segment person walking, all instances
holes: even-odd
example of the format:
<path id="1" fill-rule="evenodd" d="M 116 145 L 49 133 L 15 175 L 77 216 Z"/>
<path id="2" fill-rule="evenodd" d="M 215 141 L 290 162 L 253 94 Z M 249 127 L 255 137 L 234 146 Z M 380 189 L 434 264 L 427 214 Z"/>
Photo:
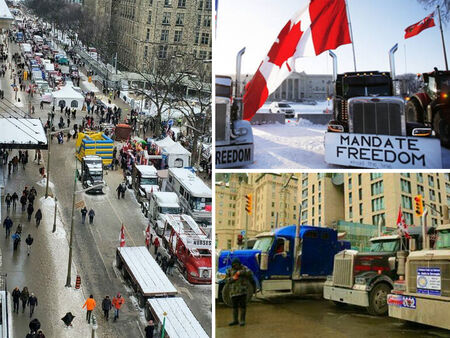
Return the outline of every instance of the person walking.
<path id="1" fill-rule="evenodd" d="M 37 228 L 40 224 L 40 222 L 42 218 L 42 213 L 41 209 L 38 209 L 36 213 L 35 212 L 36 226 Z"/>
<path id="2" fill-rule="evenodd" d="M 154 323 L 153 320 L 150 320 L 145 328 L 145 338 L 153 338 L 154 327 Z"/>
<path id="3" fill-rule="evenodd" d="M 117 188 L 116 190 L 117 192 L 117 197 L 119 200 L 122 192 L 122 183 L 120 183 Z"/>
<path id="4" fill-rule="evenodd" d="M 82 220 L 82 224 L 85 224 L 86 214 L 87 216 L 88 211 L 85 205 L 81 210 Z"/>
<path id="5" fill-rule="evenodd" d="M 31 238 L 31 234 L 28 234 L 28 236 L 25 241 L 27 245 L 27 255 L 29 256 L 31 252 L 31 245 L 32 245 L 34 240 L 32 236 Z"/>
<path id="6" fill-rule="evenodd" d="M 34 211 L 34 208 L 32 203 L 29 203 L 27 208 L 28 220 L 29 221 L 31 221 L 31 217 Z"/>
<path id="7" fill-rule="evenodd" d="M 91 224 L 92 226 L 94 218 L 95 215 L 95 211 L 92 209 L 90 209 L 89 214 L 89 224 Z"/>
<path id="8" fill-rule="evenodd" d="M 35 196 L 36 196 L 31 190 L 30 193 L 28 195 L 28 202 L 32 205 L 34 204 Z"/>
<path id="9" fill-rule="evenodd" d="M 22 302 L 22 313 L 26 312 L 25 311 L 26 306 L 29 298 L 29 292 L 27 287 L 25 286 L 22 291 L 21 294 L 20 298 Z"/>
<path id="10" fill-rule="evenodd" d="M 159 238 L 157 237 L 156 236 L 153 245 L 154 243 L 154 254 L 157 255 L 158 249 L 160 245 Z"/>
<path id="11" fill-rule="evenodd" d="M 121 185 L 122 189 L 121 187 L 121 196 L 123 200 L 125 197 L 125 193 L 127 189 L 126 187 L 126 183 L 124 182 L 122 182 Z"/>
<path id="12" fill-rule="evenodd" d="M 27 199 L 27 195 L 24 193 L 26 192 L 24 192 L 21 197 L 20 200 L 20 202 L 22 206 L 22 212 L 24 212 L 26 208 Z"/>
<path id="13" fill-rule="evenodd" d="M 14 290 L 13 290 L 11 294 L 13 299 L 13 312 L 19 313 L 19 306 L 21 293 L 19 288 L 16 286 Z"/>
<path id="14" fill-rule="evenodd" d="M 87 311 L 86 316 L 86 320 L 89 324 L 91 319 L 91 314 L 93 310 L 94 310 L 96 306 L 96 302 L 95 301 L 92 294 L 91 294 L 82 307 L 84 309 L 85 307 Z"/>
<path id="15" fill-rule="evenodd" d="M 5 200 L 7 207 L 8 212 L 9 210 L 11 205 L 12 199 L 12 195 L 11 197 L 10 193 L 6 193 L 8 194 L 5 196 Z"/>
<path id="16" fill-rule="evenodd" d="M 169 260 L 168 259 L 167 268 L 167 275 L 169 275 L 173 276 L 173 270 L 176 260 L 175 261 L 175 257 L 172 253 Z"/>
<path id="17" fill-rule="evenodd" d="M 17 202 L 19 198 L 18 197 L 17 193 L 15 191 L 12 196 L 12 200 L 13 210 L 17 209 L 16 208 Z"/>
<path id="18" fill-rule="evenodd" d="M 16 231 L 12 236 L 13 244 L 13 250 L 16 251 L 19 245 L 21 240 L 21 236 L 20 232 Z"/>
<path id="19" fill-rule="evenodd" d="M 239 325 L 244 327 L 245 323 L 246 312 L 248 288 L 248 281 L 251 281 L 253 279 L 251 271 L 245 266 L 240 262 L 239 258 L 234 258 L 232 262 L 232 266 L 228 269 L 226 273 L 226 277 L 225 281 L 226 285 L 230 287 L 230 292 L 233 309 L 233 321 L 229 323 L 229 326 Z M 240 322 L 239 319 L 239 308 L 240 310 Z"/>
<path id="20" fill-rule="evenodd" d="M 112 308 L 112 304 L 111 300 L 108 295 L 106 295 L 102 302 L 102 309 L 104 313 L 104 316 L 107 322 L 109 319 L 109 312 Z"/>
<path id="21" fill-rule="evenodd" d="M 115 312 L 114 317 L 114 323 L 119 317 L 119 313 L 120 309 L 124 302 L 124 298 L 122 297 L 120 293 L 118 293 L 116 297 L 113 298 L 112 303 L 112 304 L 114 307 Z"/>
<path id="22" fill-rule="evenodd" d="M 13 225 L 13 223 L 12 219 L 8 216 L 4 219 L 3 226 L 5 229 L 6 234 L 5 237 L 6 238 L 10 235 L 11 229 Z"/>
<path id="23" fill-rule="evenodd" d="M 38 299 L 32 292 L 28 300 L 28 304 L 30 307 L 30 318 L 32 317 L 35 307 L 39 306 L 38 305 Z"/>

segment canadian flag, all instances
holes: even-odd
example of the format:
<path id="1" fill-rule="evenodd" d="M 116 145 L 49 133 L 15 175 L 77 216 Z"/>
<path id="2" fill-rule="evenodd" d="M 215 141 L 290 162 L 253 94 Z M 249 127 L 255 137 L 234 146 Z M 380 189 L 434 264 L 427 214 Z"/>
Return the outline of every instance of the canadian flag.
<path id="1" fill-rule="evenodd" d="M 120 243 L 120 247 L 124 247 L 125 245 L 125 239 L 124 228 L 123 223 L 120 231 L 120 239 L 119 237 Z"/>
<path id="2" fill-rule="evenodd" d="M 345 0 L 311 0 L 306 8 L 302 9 L 293 16 L 282 29 L 266 57 L 262 62 L 252 79 L 247 85 L 243 100 L 244 106 L 244 112 L 243 116 L 245 120 L 251 120 L 257 111 L 264 103 L 270 94 L 276 90 L 295 68 L 295 63 L 298 58 L 318 55 L 327 50 L 334 49 L 342 45 L 351 43 Z"/>
<path id="3" fill-rule="evenodd" d="M 148 225 L 147 229 L 146 227 L 145 236 L 145 241 L 147 248 L 150 244 L 150 225 Z"/>
<path id="4" fill-rule="evenodd" d="M 399 207 L 399 210 L 397 222 L 397 226 L 401 234 L 405 234 L 403 235 L 407 238 L 410 238 L 408 227 L 403 217 L 402 210 L 401 212 L 401 207 Z"/>

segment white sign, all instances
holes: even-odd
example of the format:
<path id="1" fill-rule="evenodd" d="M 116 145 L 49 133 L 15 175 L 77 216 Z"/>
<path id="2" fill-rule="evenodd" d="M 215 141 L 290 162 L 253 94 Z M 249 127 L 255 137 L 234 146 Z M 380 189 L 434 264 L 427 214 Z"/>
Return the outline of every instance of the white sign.
<path id="1" fill-rule="evenodd" d="M 231 146 L 216 146 L 216 156 L 215 160 L 216 168 L 220 169 L 222 168 L 241 167 L 253 163 L 253 144 L 243 144 L 245 145 Z"/>
<path id="2" fill-rule="evenodd" d="M 441 275 L 440 268 L 417 268 L 417 292 L 420 293 L 434 295 L 441 295 Z"/>
<path id="3" fill-rule="evenodd" d="M 325 135 L 325 162 L 332 164 L 367 168 L 388 169 L 435 169 L 442 168 L 441 148 L 439 139 L 427 137 L 412 137 L 381 135 L 365 134 L 335 133 L 327 132 Z"/>

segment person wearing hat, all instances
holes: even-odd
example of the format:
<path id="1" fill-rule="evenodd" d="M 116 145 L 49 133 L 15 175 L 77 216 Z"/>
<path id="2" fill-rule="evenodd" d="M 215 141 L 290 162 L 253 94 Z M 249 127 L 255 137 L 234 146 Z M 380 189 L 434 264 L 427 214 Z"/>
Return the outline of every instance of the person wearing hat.
<path id="1" fill-rule="evenodd" d="M 115 322 L 119 317 L 119 311 L 124 302 L 124 298 L 122 297 L 120 293 L 118 293 L 116 297 L 113 298 L 112 303 L 113 306 L 115 310 L 114 319 Z"/>
<path id="2" fill-rule="evenodd" d="M 232 261 L 232 266 L 227 270 L 226 275 L 226 285 L 228 285 L 230 289 L 230 293 L 233 309 L 233 321 L 228 325 L 233 326 L 239 324 L 244 327 L 245 321 L 247 301 L 247 296 L 249 292 L 248 287 L 249 283 L 252 279 L 252 272 L 245 266 L 241 264 L 239 258 L 234 258 Z M 239 308 L 240 310 L 240 322 L 239 319 Z"/>
<path id="3" fill-rule="evenodd" d="M 149 320 L 148 323 L 148 324 L 145 328 L 145 338 L 153 338 L 154 327 L 155 327 L 153 320 Z"/>

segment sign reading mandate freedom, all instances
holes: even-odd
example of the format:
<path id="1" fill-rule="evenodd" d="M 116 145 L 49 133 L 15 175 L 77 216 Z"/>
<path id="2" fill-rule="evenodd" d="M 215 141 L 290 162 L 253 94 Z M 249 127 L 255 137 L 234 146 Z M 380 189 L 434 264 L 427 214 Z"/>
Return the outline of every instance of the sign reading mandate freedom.
<path id="1" fill-rule="evenodd" d="M 327 132 L 325 135 L 325 161 L 328 163 L 349 166 L 383 169 L 433 169 L 442 168 L 442 163 L 440 141 L 435 138 L 421 138 L 400 136 L 380 135 L 353 134 L 345 133 L 333 133 Z"/>

